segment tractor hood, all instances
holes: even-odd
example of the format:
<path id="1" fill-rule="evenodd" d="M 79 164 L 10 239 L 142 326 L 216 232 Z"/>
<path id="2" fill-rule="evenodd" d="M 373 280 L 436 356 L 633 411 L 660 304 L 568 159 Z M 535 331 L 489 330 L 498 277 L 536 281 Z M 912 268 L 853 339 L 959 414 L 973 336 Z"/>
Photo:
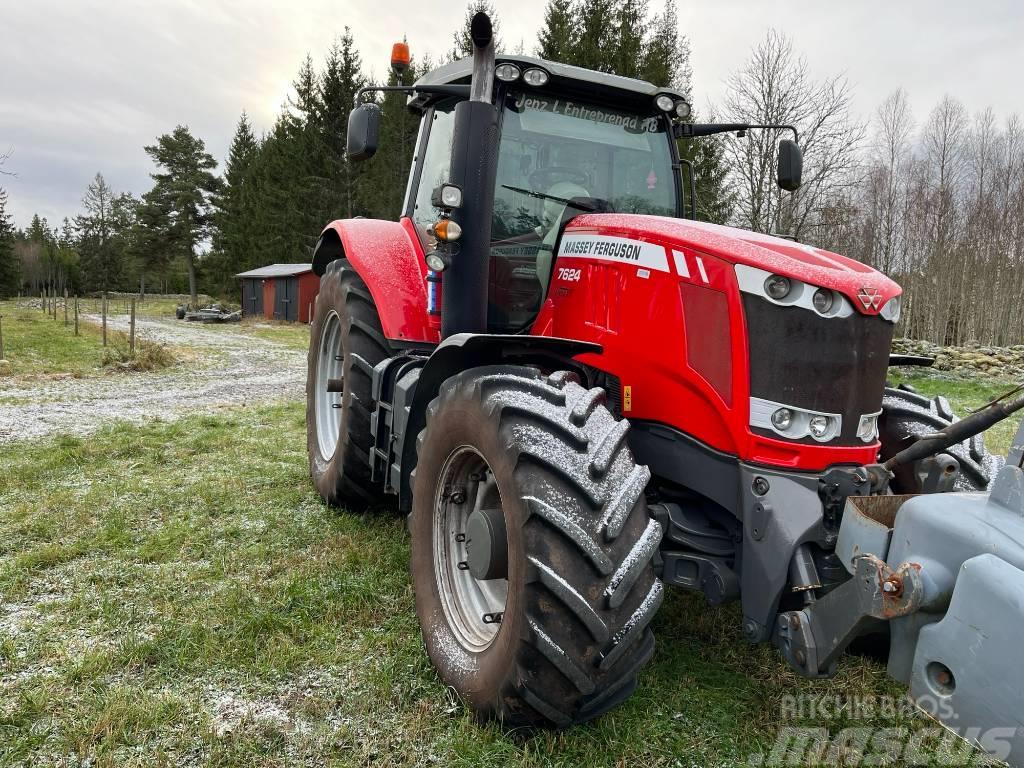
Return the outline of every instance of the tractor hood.
<path id="1" fill-rule="evenodd" d="M 669 248 L 687 248 L 736 264 L 747 265 L 837 291 L 848 297 L 853 305 L 864 314 L 873 315 L 888 301 L 902 292 L 899 286 L 879 271 L 852 259 L 811 246 L 742 229 L 674 218 L 628 214 L 586 214 L 573 218 L 565 231 L 576 233 L 590 232 L 658 243 Z M 866 293 L 876 299 L 866 308 L 860 297 Z"/>

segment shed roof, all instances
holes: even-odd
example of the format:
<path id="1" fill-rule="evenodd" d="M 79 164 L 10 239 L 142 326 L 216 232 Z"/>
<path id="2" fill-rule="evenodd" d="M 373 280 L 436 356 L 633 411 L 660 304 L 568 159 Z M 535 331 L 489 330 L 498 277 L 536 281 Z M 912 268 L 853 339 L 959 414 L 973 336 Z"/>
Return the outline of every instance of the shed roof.
<path id="1" fill-rule="evenodd" d="M 286 264 L 274 264 L 240 273 L 235 275 L 236 278 L 266 278 L 294 276 L 313 271 L 310 263 Z"/>

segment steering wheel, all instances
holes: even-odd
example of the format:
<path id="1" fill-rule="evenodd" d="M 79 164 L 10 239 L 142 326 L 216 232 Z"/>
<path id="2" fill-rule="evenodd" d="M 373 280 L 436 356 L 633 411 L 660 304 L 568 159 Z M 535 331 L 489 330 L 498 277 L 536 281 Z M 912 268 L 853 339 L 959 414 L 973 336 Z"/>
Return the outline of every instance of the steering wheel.
<path id="1" fill-rule="evenodd" d="M 556 181 L 569 181 L 577 184 L 587 189 L 591 187 L 589 174 L 577 168 L 562 166 L 551 166 L 546 168 L 535 170 L 528 177 L 531 189 L 538 190 L 549 189 Z"/>

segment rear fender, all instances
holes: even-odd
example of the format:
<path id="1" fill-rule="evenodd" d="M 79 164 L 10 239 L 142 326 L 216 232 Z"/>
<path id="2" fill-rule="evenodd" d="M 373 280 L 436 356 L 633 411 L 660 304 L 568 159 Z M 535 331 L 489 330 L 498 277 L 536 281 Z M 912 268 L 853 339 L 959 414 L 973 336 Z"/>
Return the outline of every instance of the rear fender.
<path id="1" fill-rule="evenodd" d="M 367 285 L 375 303 L 385 336 L 391 341 L 435 344 L 440 340 L 439 323 L 427 313 L 426 267 L 422 249 L 411 221 L 404 217 L 400 222 L 365 219 L 335 220 L 324 229 L 314 251 L 312 267 L 315 274 L 322 276 L 330 262 L 345 257 Z"/>

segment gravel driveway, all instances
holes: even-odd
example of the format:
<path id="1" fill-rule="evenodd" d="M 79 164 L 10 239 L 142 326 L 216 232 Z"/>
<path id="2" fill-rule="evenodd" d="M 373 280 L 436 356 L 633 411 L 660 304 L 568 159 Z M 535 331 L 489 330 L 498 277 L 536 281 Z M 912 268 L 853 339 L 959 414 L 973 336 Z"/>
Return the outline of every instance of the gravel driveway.
<path id="1" fill-rule="evenodd" d="M 139 335 L 153 341 L 210 350 L 210 359 L 203 359 L 159 372 L 122 374 L 110 373 L 91 378 L 36 381 L 14 385 L 0 385 L 0 444 L 55 433 L 83 435 L 116 418 L 136 422 L 155 417 L 170 421 L 180 416 L 229 406 L 302 399 L 304 390 L 306 359 L 304 352 L 273 341 L 262 339 L 222 326 L 213 327 L 173 320 L 139 318 L 135 327 Z M 108 319 L 108 327 L 128 331 L 127 318 Z M 100 318 L 85 317 L 98 324 Z"/>

